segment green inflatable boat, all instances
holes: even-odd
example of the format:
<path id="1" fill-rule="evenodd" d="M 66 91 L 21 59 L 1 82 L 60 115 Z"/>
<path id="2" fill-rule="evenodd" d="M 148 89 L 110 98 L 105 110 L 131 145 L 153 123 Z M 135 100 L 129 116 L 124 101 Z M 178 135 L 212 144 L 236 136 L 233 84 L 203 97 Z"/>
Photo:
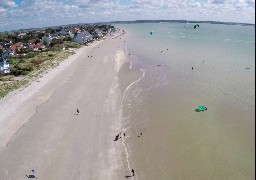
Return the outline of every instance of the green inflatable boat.
<path id="1" fill-rule="evenodd" d="M 198 106 L 198 108 L 194 111 L 198 112 L 207 110 L 207 107 L 203 106 Z"/>

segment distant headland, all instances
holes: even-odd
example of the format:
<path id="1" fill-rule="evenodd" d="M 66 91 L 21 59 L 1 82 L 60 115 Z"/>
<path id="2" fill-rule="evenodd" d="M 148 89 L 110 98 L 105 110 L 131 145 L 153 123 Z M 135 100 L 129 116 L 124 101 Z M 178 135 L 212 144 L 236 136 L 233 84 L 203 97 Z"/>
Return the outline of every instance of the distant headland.
<path id="1" fill-rule="evenodd" d="M 250 26 L 255 26 L 255 24 L 245 23 L 231 22 L 227 22 L 211 21 L 200 21 L 184 20 L 137 20 L 133 21 L 113 21 L 110 23 L 117 23 L 115 24 L 122 23 L 128 24 L 133 23 L 203 23 L 218 24 L 233 25 Z"/>
<path id="2" fill-rule="evenodd" d="M 255 27 L 255 24 L 248 23 L 230 22 L 211 21 L 205 21 L 179 20 L 135 20 L 131 21 L 114 21 L 106 22 L 88 23 L 78 23 L 62 25 L 52 26 L 46 27 L 30 28 L 15 30 L 0 32 L 0 34 L 4 33 L 21 31 L 38 30 L 40 30 L 50 28 L 56 29 L 57 28 L 63 27 L 63 28 L 71 26 L 83 26 L 87 25 L 88 26 L 107 24 L 123 24 L 142 23 L 203 23 L 216 24 L 235 25 L 247 26 L 251 26 Z"/>

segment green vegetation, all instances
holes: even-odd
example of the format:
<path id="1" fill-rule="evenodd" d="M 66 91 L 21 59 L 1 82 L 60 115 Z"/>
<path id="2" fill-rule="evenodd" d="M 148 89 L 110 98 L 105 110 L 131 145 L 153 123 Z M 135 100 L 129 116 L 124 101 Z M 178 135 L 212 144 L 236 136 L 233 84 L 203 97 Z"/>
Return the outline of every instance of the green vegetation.
<path id="1" fill-rule="evenodd" d="M 0 76 L 0 98 L 1 98 L 8 94 L 9 92 L 19 88 L 20 87 L 28 83 L 30 79 L 36 77 L 41 73 L 45 71 L 46 69 L 57 66 L 61 61 L 67 58 L 71 55 L 71 53 L 67 51 L 50 51 L 52 52 L 33 53 L 33 55 L 28 57 L 16 58 L 12 58 L 9 60 L 11 68 L 11 71 L 12 75 L 2 76 Z M 24 76 L 23 80 L 14 80 L 12 79 L 16 76 Z"/>
<path id="2" fill-rule="evenodd" d="M 5 75 L 7 76 L 0 76 L 0 81 L 11 81 L 14 76 L 10 75 Z"/>
<path id="3" fill-rule="evenodd" d="M 68 41 L 64 41 L 63 43 L 66 48 L 79 48 L 83 46 L 75 42 Z"/>
<path id="4" fill-rule="evenodd" d="M 53 51 L 37 53 L 31 53 L 24 57 L 14 57 L 9 59 L 10 68 L 11 70 L 11 74 L 15 76 L 23 76 L 29 74 L 35 70 L 38 70 L 43 67 L 50 66 L 55 66 L 53 65 L 60 63 L 57 61 L 62 61 L 62 60 L 67 58 L 71 53 L 67 51 L 61 51 L 57 50 L 59 51 Z"/>
<path id="5" fill-rule="evenodd" d="M 33 68 L 32 64 L 22 63 L 18 63 L 20 64 L 15 64 L 11 69 L 12 74 L 16 76 L 25 75 L 29 74 L 33 69 Z"/>
<path id="6" fill-rule="evenodd" d="M 21 87 L 22 86 L 28 83 L 30 81 L 26 80 L 23 80 L 19 81 L 13 81 L 8 83 L 4 83 L 0 84 L 0 98 L 4 97 L 5 96 L 10 92 Z"/>

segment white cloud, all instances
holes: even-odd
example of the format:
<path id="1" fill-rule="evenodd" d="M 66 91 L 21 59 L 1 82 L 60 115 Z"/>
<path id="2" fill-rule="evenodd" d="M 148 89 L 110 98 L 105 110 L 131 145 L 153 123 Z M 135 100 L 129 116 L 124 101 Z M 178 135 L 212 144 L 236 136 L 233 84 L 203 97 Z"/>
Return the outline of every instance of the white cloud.
<path id="1" fill-rule="evenodd" d="M 14 1 L 10 0 L 1 0 L 0 3 L 0 7 L 6 8 L 15 7 L 16 5 Z"/>
<path id="2" fill-rule="evenodd" d="M 0 13 L 2 13 L 6 11 L 6 9 L 1 7 L 0 8 Z"/>
<path id="3" fill-rule="evenodd" d="M 225 4 L 226 2 L 226 0 L 213 0 L 212 3 L 215 4 Z"/>

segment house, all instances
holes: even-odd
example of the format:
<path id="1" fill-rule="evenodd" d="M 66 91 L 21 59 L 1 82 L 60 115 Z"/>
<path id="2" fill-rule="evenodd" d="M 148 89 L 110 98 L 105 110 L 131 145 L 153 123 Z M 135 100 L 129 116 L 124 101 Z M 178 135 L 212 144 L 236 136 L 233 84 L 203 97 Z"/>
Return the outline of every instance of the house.
<path id="1" fill-rule="evenodd" d="M 36 45 L 36 47 L 40 50 L 41 50 L 45 49 L 45 45 L 41 42 L 38 42 Z"/>
<path id="2" fill-rule="evenodd" d="M 47 35 L 43 36 L 41 41 L 42 43 L 46 43 L 48 45 L 51 43 L 53 38 L 52 39 L 51 35 Z"/>
<path id="3" fill-rule="evenodd" d="M 7 60 L 1 57 L 0 60 L 0 74 L 6 74 L 10 73 L 10 66 Z"/>
<path id="4" fill-rule="evenodd" d="M 50 39 L 59 39 L 59 38 L 58 34 L 50 34 L 48 35 L 52 38 Z"/>
<path id="5" fill-rule="evenodd" d="M 69 30 L 74 34 L 79 33 L 81 33 L 81 31 L 79 27 L 74 27 L 70 29 L 66 29 Z"/>
<path id="6" fill-rule="evenodd" d="M 38 51 L 38 47 L 33 43 L 34 44 L 29 44 L 29 49 L 32 51 Z"/>
<path id="7" fill-rule="evenodd" d="M 112 28 L 108 29 L 107 33 L 110 34 L 113 32 L 117 31 L 116 30 L 115 28 Z"/>
<path id="8" fill-rule="evenodd" d="M 35 41 L 36 40 L 28 40 L 28 44 L 33 44 Z"/>
<path id="9" fill-rule="evenodd" d="M 8 43 L 5 42 L 0 42 L 0 46 L 3 47 Z"/>
<path id="10" fill-rule="evenodd" d="M 58 33 L 59 36 L 63 35 L 64 36 L 68 35 L 72 36 L 73 34 L 71 30 L 65 29 L 67 30 L 63 29 L 62 30 L 58 32 Z"/>
<path id="11" fill-rule="evenodd" d="M 95 33 L 98 35 L 96 36 L 103 37 L 103 32 L 101 30 L 97 29 L 96 28 Z"/>
<path id="12" fill-rule="evenodd" d="M 80 44 L 83 44 L 89 41 L 93 40 L 93 36 L 87 31 L 85 31 L 81 33 L 76 35 L 76 37 L 75 35 L 73 39 L 76 43 Z"/>
<path id="13" fill-rule="evenodd" d="M 22 44 L 18 43 L 20 44 L 15 44 L 10 46 L 10 50 L 15 51 L 13 52 L 17 51 L 21 51 L 20 50 L 23 46 L 23 44 Z"/>
<path id="14" fill-rule="evenodd" d="M 26 37 L 27 33 L 21 33 L 17 35 L 19 36 L 18 37 L 22 39 L 22 38 Z"/>
<path id="15" fill-rule="evenodd" d="M 15 52 L 9 49 L 5 51 L 1 54 L 0 53 L 0 57 L 5 58 L 9 56 L 13 56 Z"/>

